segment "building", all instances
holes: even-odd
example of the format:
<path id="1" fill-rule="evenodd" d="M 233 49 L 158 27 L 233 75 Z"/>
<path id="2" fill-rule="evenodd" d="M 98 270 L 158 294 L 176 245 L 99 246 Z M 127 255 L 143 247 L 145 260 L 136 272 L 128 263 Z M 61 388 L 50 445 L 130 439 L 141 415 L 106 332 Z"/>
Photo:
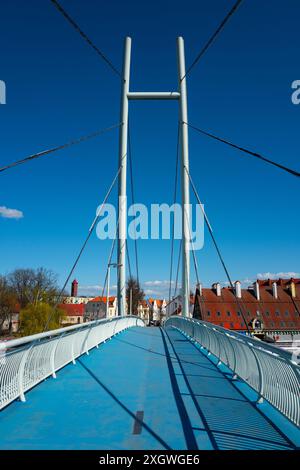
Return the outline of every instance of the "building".
<path id="1" fill-rule="evenodd" d="M 150 298 L 148 301 L 150 309 L 150 315 L 153 321 L 161 322 L 165 320 L 166 314 L 166 308 L 167 304 L 165 299 L 156 299 Z"/>
<path id="2" fill-rule="evenodd" d="M 196 289 L 194 310 L 192 315 L 196 318 L 214 323 L 215 324 L 229 329 L 241 331 L 246 331 L 247 327 L 258 335 L 267 336 L 275 340 L 279 340 L 284 334 L 292 337 L 300 335 L 300 279 L 292 279 L 264 280 L 258 280 L 249 287 L 245 289 L 241 289 L 241 283 L 237 280 L 234 285 L 234 290 L 230 287 L 221 287 L 220 283 L 213 284 L 211 288 L 203 288 L 200 284 Z"/>
<path id="3" fill-rule="evenodd" d="M 71 287 L 71 296 L 65 296 L 63 300 L 63 303 L 68 304 L 86 304 L 95 297 L 82 296 L 78 296 L 78 286 L 79 286 L 78 282 L 75 278 L 72 282 Z"/>
<path id="4" fill-rule="evenodd" d="M 20 305 L 16 304 L 15 308 L 13 313 L 10 314 L 8 318 L 4 321 L 1 328 L 1 332 L 9 334 L 15 333 L 18 331 L 19 327 L 19 323 Z"/>
<path id="5" fill-rule="evenodd" d="M 63 303 L 68 304 L 86 304 L 91 300 L 95 298 L 93 297 L 79 296 L 75 297 L 69 296 L 67 296 L 63 298 Z"/>
<path id="6" fill-rule="evenodd" d="M 66 326 L 83 323 L 84 319 L 85 304 L 68 304 L 64 303 L 59 305 L 59 308 L 63 310 L 65 314 L 65 316 L 62 321 L 61 324 L 64 326 Z"/>
<path id="7" fill-rule="evenodd" d="M 171 301 L 166 304 L 166 316 L 168 317 L 171 315 L 181 315 L 182 309 L 182 297 L 183 296 L 179 295 L 170 300 Z M 190 296 L 189 311 L 189 316 L 191 317 L 193 316 L 194 304 L 194 296 L 192 295 Z"/>
<path id="8" fill-rule="evenodd" d="M 78 295 L 78 281 L 75 279 L 74 279 L 71 285 L 71 297 L 77 297 Z"/>
<path id="9" fill-rule="evenodd" d="M 88 301 L 85 305 L 85 310 L 84 317 L 85 321 L 91 321 L 97 319 L 106 318 L 107 301 L 107 297 L 102 297 L 98 296 Z M 117 298 L 113 296 L 109 298 L 109 305 L 108 314 L 109 318 L 117 315 Z"/>
<path id="10" fill-rule="evenodd" d="M 150 320 L 150 306 L 147 300 L 143 300 L 139 302 L 138 307 L 138 313 L 137 311 L 138 316 L 144 320 L 146 324 L 149 324 Z"/>

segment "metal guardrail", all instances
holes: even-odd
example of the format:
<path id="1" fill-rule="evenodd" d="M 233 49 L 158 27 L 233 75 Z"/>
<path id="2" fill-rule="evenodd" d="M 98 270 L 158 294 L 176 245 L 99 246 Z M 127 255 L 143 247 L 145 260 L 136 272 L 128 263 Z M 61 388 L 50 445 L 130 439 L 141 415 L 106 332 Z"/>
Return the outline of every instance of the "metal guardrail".
<path id="1" fill-rule="evenodd" d="M 25 402 L 25 392 L 52 375 L 55 379 L 57 371 L 69 363 L 75 363 L 76 359 L 84 353 L 88 354 L 91 349 L 125 329 L 134 326 L 144 326 L 143 320 L 135 316 L 126 316 L 89 322 L 59 329 L 0 343 L 0 410 L 17 398 Z"/>
<path id="2" fill-rule="evenodd" d="M 224 364 L 233 372 L 233 378 L 239 377 L 258 393 L 257 402 L 260 403 L 265 399 L 297 426 L 300 426 L 300 367 L 293 359 L 292 354 L 258 340 L 206 322 L 190 318 L 175 316 L 166 321 L 165 325 L 174 327 L 204 348 L 219 359 L 218 365 Z"/>

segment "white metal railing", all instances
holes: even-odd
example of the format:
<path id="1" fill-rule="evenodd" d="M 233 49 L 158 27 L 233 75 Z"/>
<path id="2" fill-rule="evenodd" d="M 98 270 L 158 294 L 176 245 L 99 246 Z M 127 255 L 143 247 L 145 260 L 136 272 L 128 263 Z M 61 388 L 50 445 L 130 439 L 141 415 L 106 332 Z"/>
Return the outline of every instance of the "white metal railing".
<path id="1" fill-rule="evenodd" d="M 260 404 L 264 398 L 296 425 L 300 426 L 300 368 L 289 351 L 284 351 L 251 337 L 196 319 L 175 316 L 170 318 L 165 322 L 166 327 L 170 326 L 174 327 L 186 335 L 219 359 L 219 365 L 223 363 L 232 370 L 234 378 L 240 377 L 258 393 L 257 400 Z"/>
<path id="2" fill-rule="evenodd" d="M 88 354 L 91 349 L 125 329 L 134 326 L 144 326 L 143 320 L 134 315 L 94 321 L 50 331 L 5 342 L 0 342 L 0 410 L 19 397 L 21 401 L 25 401 L 25 392 L 49 376 L 56 377 L 56 372 L 70 362 L 75 363 L 76 358 L 85 353 Z"/>

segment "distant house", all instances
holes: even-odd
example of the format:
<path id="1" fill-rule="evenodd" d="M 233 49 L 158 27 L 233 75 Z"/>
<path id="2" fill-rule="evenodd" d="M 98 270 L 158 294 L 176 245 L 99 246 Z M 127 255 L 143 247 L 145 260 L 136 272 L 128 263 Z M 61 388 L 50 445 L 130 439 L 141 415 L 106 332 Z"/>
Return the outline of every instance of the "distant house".
<path id="1" fill-rule="evenodd" d="M 153 321 L 163 321 L 163 320 L 166 316 L 166 306 L 167 304 L 165 299 L 155 299 L 151 298 L 148 300 L 150 308 L 150 313 Z"/>
<path id="2" fill-rule="evenodd" d="M 213 284 L 211 288 L 202 288 L 201 285 L 197 287 L 195 298 L 194 317 L 203 320 L 211 322 L 229 329 L 244 331 L 248 328 L 253 331 L 259 333 L 267 334 L 275 339 L 283 333 L 293 335 L 300 334 L 300 279 L 292 279 L 262 280 L 258 280 L 246 289 L 242 289 L 239 281 L 234 282 L 234 290 L 230 287 L 225 287 L 221 288 L 220 283 Z"/>
<path id="3" fill-rule="evenodd" d="M 141 318 L 148 324 L 150 320 L 150 305 L 148 301 L 147 300 L 143 300 L 139 302 L 137 312 L 138 316 Z"/>
<path id="4" fill-rule="evenodd" d="M 100 297 L 100 296 L 92 299 L 85 304 L 84 313 L 84 317 L 85 321 L 90 321 L 98 319 L 105 318 L 106 317 L 107 297 Z M 117 301 L 116 297 L 109 297 L 109 317 L 117 316 Z"/>
<path id="5" fill-rule="evenodd" d="M 166 304 L 166 316 L 168 317 L 172 315 L 181 315 L 182 309 L 182 297 L 183 296 L 179 295 L 170 300 L 171 301 Z M 189 316 L 191 317 L 193 316 L 194 304 L 194 296 L 192 295 L 190 296 L 189 309 Z"/>
<path id="6" fill-rule="evenodd" d="M 74 297 L 75 296 L 65 296 L 63 299 L 63 303 L 68 304 L 85 304 L 87 303 L 95 297 L 78 296 Z"/>
<path id="7" fill-rule="evenodd" d="M 65 316 L 62 321 L 61 324 L 64 326 L 66 326 L 83 323 L 84 319 L 84 315 L 85 305 L 83 304 L 66 304 L 64 303 L 59 305 L 59 308 L 63 310 L 65 314 Z"/>
<path id="8" fill-rule="evenodd" d="M 19 323 L 20 305 L 16 304 L 15 308 L 13 313 L 11 313 L 8 319 L 3 322 L 2 327 L 2 332 L 10 334 L 12 333 L 16 333 L 18 331 L 19 327 Z"/>

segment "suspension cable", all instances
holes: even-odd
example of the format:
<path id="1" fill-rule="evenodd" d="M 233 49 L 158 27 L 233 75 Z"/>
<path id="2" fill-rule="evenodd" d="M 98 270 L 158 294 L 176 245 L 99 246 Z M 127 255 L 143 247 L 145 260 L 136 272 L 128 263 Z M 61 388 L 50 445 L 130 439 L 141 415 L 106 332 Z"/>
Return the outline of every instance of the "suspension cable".
<path id="1" fill-rule="evenodd" d="M 204 215 L 204 218 L 217 253 L 224 270 L 229 283 L 232 289 L 233 294 L 236 300 L 238 306 L 240 310 L 246 327 L 249 334 L 250 334 L 250 330 L 244 314 L 242 310 L 240 301 L 236 295 L 235 289 L 228 270 L 225 263 L 215 238 L 210 224 L 203 206 L 201 202 L 197 191 L 188 169 L 184 166 L 186 172 L 188 176 L 194 193 L 198 203 L 199 204 Z"/>
<path id="2" fill-rule="evenodd" d="M 182 249 L 182 240 L 181 238 L 180 243 L 178 257 L 177 269 L 176 274 L 176 278 L 174 292 L 174 299 L 176 296 L 178 286 L 179 270 L 181 257 Z"/>
<path id="3" fill-rule="evenodd" d="M 119 222 L 119 216 L 118 218 L 117 225 L 116 227 L 115 236 L 112 243 L 111 249 L 109 254 L 107 266 L 105 278 L 104 283 L 102 290 L 102 298 L 104 295 L 104 293 L 106 286 L 108 278 L 108 272 L 109 266 L 111 263 L 112 258 L 114 250 L 118 232 Z"/>
<path id="4" fill-rule="evenodd" d="M 186 224 L 188 225 L 189 232 L 190 242 L 192 246 L 192 253 L 194 266 L 196 277 L 197 284 L 200 284 L 198 268 L 197 260 L 196 258 L 194 244 L 192 239 L 190 223 Z"/>
<path id="5" fill-rule="evenodd" d="M 230 18 L 238 8 L 242 2 L 244 0 L 238 0 L 227 14 L 220 24 L 216 30 L 198 54 L 195 59 L 190 66 L 185 74 L 181 79 L 181 81 L 187 77 L 187 76 L 202 57 L 212 44 L 218 35 L 222 30 Z"/>
<path id="6" fill-rule="evenodd" d="M 130 278 L 132 279 L 132 277 L 131 262 L 130 257 L 129 250 L 127 241 L 125 242 L 126 246 L 126 253 L 128 265 L 129 275 Z"/>
<path id="7" fill-rule="evenodd" d="M 177 195 L 178 172 L 179 156 L 179 136 L 180 128 L 179 123 L 178 121 L 177 137 L 176 158 L 175 172 L 174 187 L 174 191 L 173 202 L 175 206 Z M 174 249 L 175 227 L 175 210 L 174 212 L 174 216 L 172 229 L 171 250 L 170 269 L 169 290 L 169 304 L 171 300 L 171 290 L 173 271 L 173 261 Z"/>
<path id="8" fill-rule="evenodd" d="M 192 125 L 185 122 L 188 126 L 202 134 L 207 136 L 213 139 L 226 144 L 227 145 L 239 150 L 245 153 L 253 156 L 268 163 L 281 169 L 295 176 L 299 177 L 300 173 L 294 170 L 282 165 L 267 158 L 258 153 L 252 151 L 243 147 L 237 145 L 222 138 L 216 136 L 195 126 Z"/>
<path id="9" fill-rule="evenodd" d="M 78 25 L 71 17 L 66 11 L 59 3 L 57 0 L 50 0 L 51 2 L 65 18 L 73 27 L 80 35 L 89 45 L 98 55 L 101 59 L 105 61 L 108 66 L 120 77 L 121 77 L 121 73 L 119 71 L 112 63 L 104 54 L 91 40 L 80 28 Z"/>
<path id="10" fill-rule="evenodd" d="M 132 157 L 131 142 L 130 127 L 128 124 L 128 147 L 130 174 L 131 190 L 132 204 L 135 205 L 134 182 L 133 176 L 133 164 Z M 139 273 L 138 252 L 137 246 L 136 231 L 136 221 L 134 218 L 135 236 L 134 244 L 135 248 L 135 259 L 136 269 L 137 281 L 139 285 Z"/>
<path id="11" fill-rule="evenodd" d="M 2 172 L 18 165 L 20 165 L 49 154 L 66 148 L 80 143 L 100 135 L 113 129 L 120 127 L 121 123 L 119 123 L 112 126 L 105 128 L 99 130 L 92 133 L 73 140 L 67 143 L 39 152 L 12 163 L 0 168 L 0 172 Z"/>
<path id="12" fill-rule="evenodd" d="M 43 331 L 46 331 L 53 315 L 53 314 L 59 303 L 67 285 L 79 261 L 88 242 L 101 215 L 104 206 L 117 180 L 121 170 L 122 165 L 121 164 L 109 188 L 101 205 L 99 210 L 97 210 L 96 216 L 93 221 L 91 226 L 89 229 L 88 234 L 74 262 L 62 288 L 58 296 L 55 304 L 50 315 L 47 320 Z"/>

